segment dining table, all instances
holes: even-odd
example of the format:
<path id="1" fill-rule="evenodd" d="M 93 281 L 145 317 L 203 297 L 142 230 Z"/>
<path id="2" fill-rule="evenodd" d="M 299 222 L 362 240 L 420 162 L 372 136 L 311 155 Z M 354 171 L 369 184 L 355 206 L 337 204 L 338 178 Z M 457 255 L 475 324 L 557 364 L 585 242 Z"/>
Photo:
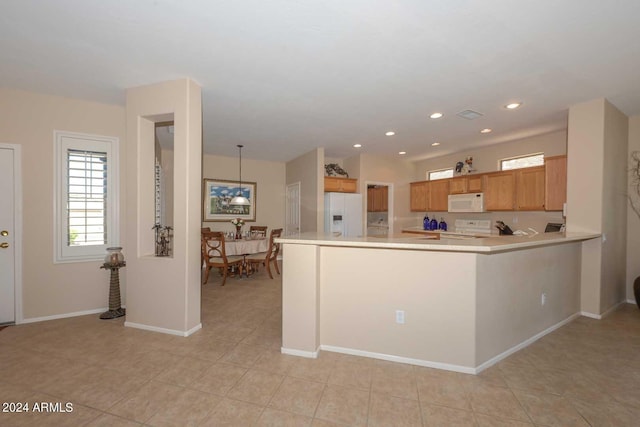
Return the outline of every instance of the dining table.
<path id="1" fill-rule="evenodd" d="M 227 239 L 225 241 L 225 252 L 227 256 L 236 255 L 248 255 L 268 251 L 268 239 L 264 237 L 260 238 Z"/>
<path id="2" fill-rule="evenodd" d="M 268 239 L 264 237 L 246 237 L 242 239 L 229 239 L 225 240 L 225 252 L 228 257 L 234 255 L 239 256 L 244 256 L 268 251 Z M 250 267 L 244 259 L 243 261 L 243 268 L 245 276 L 247 277 L 253 273 L 249 267 Z"/>

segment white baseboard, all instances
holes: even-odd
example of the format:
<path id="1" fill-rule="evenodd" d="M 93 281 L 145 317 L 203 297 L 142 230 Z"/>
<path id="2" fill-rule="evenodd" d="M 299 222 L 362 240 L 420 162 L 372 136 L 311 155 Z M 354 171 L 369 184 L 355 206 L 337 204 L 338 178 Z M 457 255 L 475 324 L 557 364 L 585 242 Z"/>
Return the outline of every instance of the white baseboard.
<path id="1" fill-rule="evenodd" d="M 618 309 L 621 305 L 629 302 L 629 300 L 622 300 L 601 314 L 595 314 L 587 312 L 581 312 L 580 314 L 583 316 L 599 320 L 601 320 L 608 316 Z M 635 300 L 631 303 L 635 304 Z"/>
<path id="2" fill-rule="evenodd" d="M 528 339 L 481 364 L 475 368 L 476 374 L 490 367 L 514 353 L 530 345 L 544 336 L 569 323 L 579 317 L 583 313 L 575 313 L 567 318 L 553 325 Z"/>
<path id="3" fill-rule="evenodd" d="M 66 313 L 48 316 L 32 318 L 23 319 L 19 322 L 16 322 L 16 324 L 23 324 L 54 320 L 73 317 L 95 314 L 102 313 L 109 309 L 106 307 L 102 308 L 83 311 L 78 312 Z"/>
<path id="4" fill-rule="evenodd" d="M 281 347 L 281 353 L 284 354 L 302 357 L 309 358 L 317 358 L 319 350 L 313 351 L 315 352 L 309 351 L 307 351 L 292 349 Z"/>
<path id="5" fill-rule="evenodd" d="M 326 345 L 320 345 L 321 350 L 352 355 L 365 357 L 389 361 L 414 365 L 445 370 L 463 373 L 472 374 L 477 373 L 475 368 L 469 367 L 442 363 L 391 355 L 365 351 Z"/>
<path id="6" fill-rule="evenodd" d="M 636 305 L 637 304 L 635 299 L 627 299 L 626 301 L 627 303 Z"/>
<path id="7" fill-rule="evenodd" d="M 147 325 L 131 322 L 125 322 L 124 325 L 126 327 L 130 327 L 149 331 L 162 333 L 179 336 L 187 337 L 202 328 L 202 323 L 199 324 L 187 331 L 183 331 L 164 328 Z"/>
<path id="8" fill-rule="evenodd" d="M 582 311 L 581 310 L 580 315 L 590 318 L 598 320 L 602 320 L 602 316 L 597 314 L 595 314 L 588 312 Z"/>
<path id="9" fill-rule="evenodd" d="M 530 338 L 496 356 L 476 367 L 471 367 L 444 363 L 398 356 L 353 349 L 327 345 L 321 345 L 320 350 L 371 358 L 432 368 L 440 369 L 468 374 L 478 374 L 489 367 L 506 358 L 512 354 L 528 346 L 539 339 L 572 321 L 581 315 L 581 313 L 576 313 L 553 325 Z M 311 352 L 281 348 L 281 353 L 299 356 L 316 358 L 318 352 Z"/>

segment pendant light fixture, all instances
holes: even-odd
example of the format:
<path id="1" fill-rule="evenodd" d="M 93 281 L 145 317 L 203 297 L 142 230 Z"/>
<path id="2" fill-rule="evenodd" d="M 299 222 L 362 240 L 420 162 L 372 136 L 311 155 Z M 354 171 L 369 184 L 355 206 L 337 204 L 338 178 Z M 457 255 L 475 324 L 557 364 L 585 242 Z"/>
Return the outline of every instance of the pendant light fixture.
<path id="1" fill-rule="evenodd" d="M 239 149 L 239 190 L 236 196 L 230 201 L 230 205 L 239 206 L 246 206 L 251 204 L 248 199 L 242 195 L 242 177 L 241 173 L 242 167 L 242 159 L 241 152 L 244 145 L 236 145 Z"/>

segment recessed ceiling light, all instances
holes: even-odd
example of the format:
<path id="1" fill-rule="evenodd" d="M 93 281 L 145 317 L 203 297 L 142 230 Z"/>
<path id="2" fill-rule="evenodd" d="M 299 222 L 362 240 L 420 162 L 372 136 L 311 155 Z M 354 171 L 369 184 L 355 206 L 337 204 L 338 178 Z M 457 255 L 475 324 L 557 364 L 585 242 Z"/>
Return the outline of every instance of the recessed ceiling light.
<path id="1" fill-rule="evenodd" d="M 395 135 L 395 132 L 393 131 L 389 131 L 384 134 L 387 136 L 391 136 Z"/>
<path id="2" fill-rule="evenodd" d="M 401 155 L 405 155 L 406 153 L 406 151 L 401 151 L 397 154 Z"/>
<path id="3" fill-rule="evenodd" d="M 360 144 L 354 144 L 353 147 L 356 148 L 360 148 L 363 146 Z"/>
<path id="4" fill-rule="evenodd" d="M 431 113 L 430 118 L 435 119 L 437 119 L 443 117 L 443 113 L 437 112 L 436 112 L 432 114 Z"/>
<path id="5" fill-rule="evenodd" d="M 434 142 L 430 145 L 433 146 L 438 146 L 442 143 L 436 142 Z"/>
<path id="6" fill-rule="evenodd" d="M 515 103 L 512 103 L 505 105 L 505 108 L 513 110 L 518 108 L 523 104 L 521 103 L 513 102 Z"/>
<path id="7" fill-rule="evenodd" d="M 485 134 L 492 132 L 492 129 L 488 128 L 484 128 L 486 129 L 482 129 L 480 132 L 480 133 Z"/>

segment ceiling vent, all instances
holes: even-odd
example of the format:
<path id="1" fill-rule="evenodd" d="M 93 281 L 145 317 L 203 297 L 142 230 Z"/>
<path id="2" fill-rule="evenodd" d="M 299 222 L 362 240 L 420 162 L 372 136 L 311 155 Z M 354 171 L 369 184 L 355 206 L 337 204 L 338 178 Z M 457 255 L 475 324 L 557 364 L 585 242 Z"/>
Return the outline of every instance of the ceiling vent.
<path id="1" fill-rule="evenodd" d="M 483 116 L 483 114 L 472 110 L 465 110 L 458 113 L 457 112 L 457 116 L 461 117 L 468 120 L 473 120 Z"/>

